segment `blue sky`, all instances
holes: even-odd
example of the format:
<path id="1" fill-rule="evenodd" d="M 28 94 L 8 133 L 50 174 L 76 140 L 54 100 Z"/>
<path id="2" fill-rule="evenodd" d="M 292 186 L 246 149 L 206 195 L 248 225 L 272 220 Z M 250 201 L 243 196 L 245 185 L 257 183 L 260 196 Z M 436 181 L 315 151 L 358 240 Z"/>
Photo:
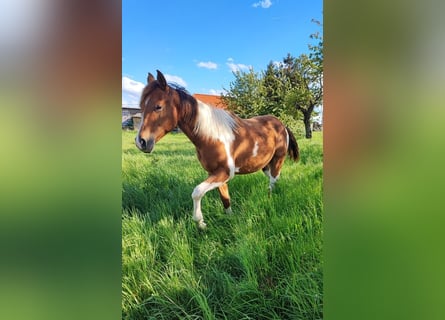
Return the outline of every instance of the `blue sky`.
<path id="1" fill-rule="evenodd" d="M 137 106 L 141 90 L 145 86 L 148 71 L 155 74 L 157 69 L 164 73 L 168 81 L 172 81 L 184 86 L 190 93 L 220 94 L 234 80 L 233 71 L 238 70 L 246 71 L 251 67 L 257 72 L 264 70 L 270 61 L 280 61 L 289 53 L 295 56 L 308 51 L 310 33 L 323 32 L 311 19 L 322 21 L 322 0 L 194 0 L 186 1 L 122 0 L 122 103 L 126 105 Z"/>

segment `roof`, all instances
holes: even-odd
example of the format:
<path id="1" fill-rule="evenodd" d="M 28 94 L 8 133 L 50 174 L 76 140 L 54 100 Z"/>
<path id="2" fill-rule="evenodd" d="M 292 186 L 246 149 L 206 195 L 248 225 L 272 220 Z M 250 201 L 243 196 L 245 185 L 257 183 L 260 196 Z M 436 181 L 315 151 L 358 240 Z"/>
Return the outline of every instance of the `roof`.
<path id="1" fill-rule="evenodd" d="M 221 98 L 222 97 L 218 95 L 200 94 L 196 94 L 196 93 L 192 96 L 196 99 L 209 105 L 220 108 L 225 109 L 227 108 L 227 106 Z"/>
<path id="2" fill-rule="evenodd" d="M 202 102 L 207 104 L 218 108 L 227 109 L 227 106 L 221 98 L 222 97 L 218 95 L 202 94 L 198 94 L 196 93 L 192 96 L 196 99 L 201 101 Z M 140 110 L 139 105 L 133 104 L 123 104 L 121 109 L 125 109 Z"/>
<path id="3" fill-rule="evenodd" d="M 140 110 L 139 104 L 122 104 L 122 109 L 129 109 L 136 110 Z"/>

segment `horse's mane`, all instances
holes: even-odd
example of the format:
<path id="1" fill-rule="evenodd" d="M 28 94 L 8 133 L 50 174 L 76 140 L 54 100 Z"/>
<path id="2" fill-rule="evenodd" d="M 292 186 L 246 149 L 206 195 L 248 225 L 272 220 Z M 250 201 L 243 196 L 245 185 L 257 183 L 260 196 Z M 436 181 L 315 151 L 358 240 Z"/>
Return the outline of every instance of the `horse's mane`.
<path id="1" fill-rule="evenodd" d="M 238 125 L 239 118 L 232 113 L 225 110 L 213 107 L 195 99 L 185 88 L 177 84 L 169 84 L 178 94 L 180 98 L 180 108 L 183 116 L 182 118 L 184 122 L 188 122 L 191 123 L 195 118 L 194 129 L 194 133 L 213 140 L 222 139 L 226 141 L 235 139 L 233 135 Z"/>
<path id="2" fill-rule="evenodd" d="M 178 94 L 179 98 L 180 106 L 179 105 L 180 118 L 182 118 L 184 122 L 192 122 L 196 118 L 197 112 L 197 100 L 183 87 L 176 83 L 168 83 L 171 89 L 172 89 Z"/>

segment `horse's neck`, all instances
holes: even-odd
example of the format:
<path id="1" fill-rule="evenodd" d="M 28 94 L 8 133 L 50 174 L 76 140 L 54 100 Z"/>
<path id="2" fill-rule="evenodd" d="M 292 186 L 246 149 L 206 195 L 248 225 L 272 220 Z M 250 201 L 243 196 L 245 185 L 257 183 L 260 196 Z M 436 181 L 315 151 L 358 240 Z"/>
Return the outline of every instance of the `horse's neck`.
<path id="1" fill-rule="evenodd" d="M 196 135 L 194 132 L 194 125 L 193 128 L 190 124 L 179 121 L 178 126 L 181 130 L 192 142 L 195 140 L 196 140 Z"/>
<path id="2" fill-rule="evenodd" d="M 196 109 L 191 112 L 196 116 L 192 119 L 185 119 L 184 115 L 180 116 L 178 123 L 178 126 L 184 134 L 188 137 L 191 142 L 195 145 L 200 142 L 200 137 L 196 134 L 195 129 L 197 111 Z M 197 108 L 197 106 L 189 106 L 192 108 Z"/>

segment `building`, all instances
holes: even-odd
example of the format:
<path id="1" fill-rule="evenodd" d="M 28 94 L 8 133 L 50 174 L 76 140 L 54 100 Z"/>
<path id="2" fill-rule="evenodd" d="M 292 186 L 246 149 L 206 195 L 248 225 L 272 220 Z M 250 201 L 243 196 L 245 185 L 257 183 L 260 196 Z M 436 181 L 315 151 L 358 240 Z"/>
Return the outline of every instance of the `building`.
<path id="1" fill-rule="evenodd" d="M 141 113 L 139 107 L 140 106 L 134 105 L 136 106 L 130 105 L 122 105 L 122 129 L 133 129 L 138 128 L 140 123 Z"/>
<path id="2" fill-rule="evenodd" d="M 202 102 L 207 104 L 218 108 L 227 109 L 227 106 L 219 95 L 199 94 L 193 94 L 193 97 L 198 100 L 202 101 Z"/>

